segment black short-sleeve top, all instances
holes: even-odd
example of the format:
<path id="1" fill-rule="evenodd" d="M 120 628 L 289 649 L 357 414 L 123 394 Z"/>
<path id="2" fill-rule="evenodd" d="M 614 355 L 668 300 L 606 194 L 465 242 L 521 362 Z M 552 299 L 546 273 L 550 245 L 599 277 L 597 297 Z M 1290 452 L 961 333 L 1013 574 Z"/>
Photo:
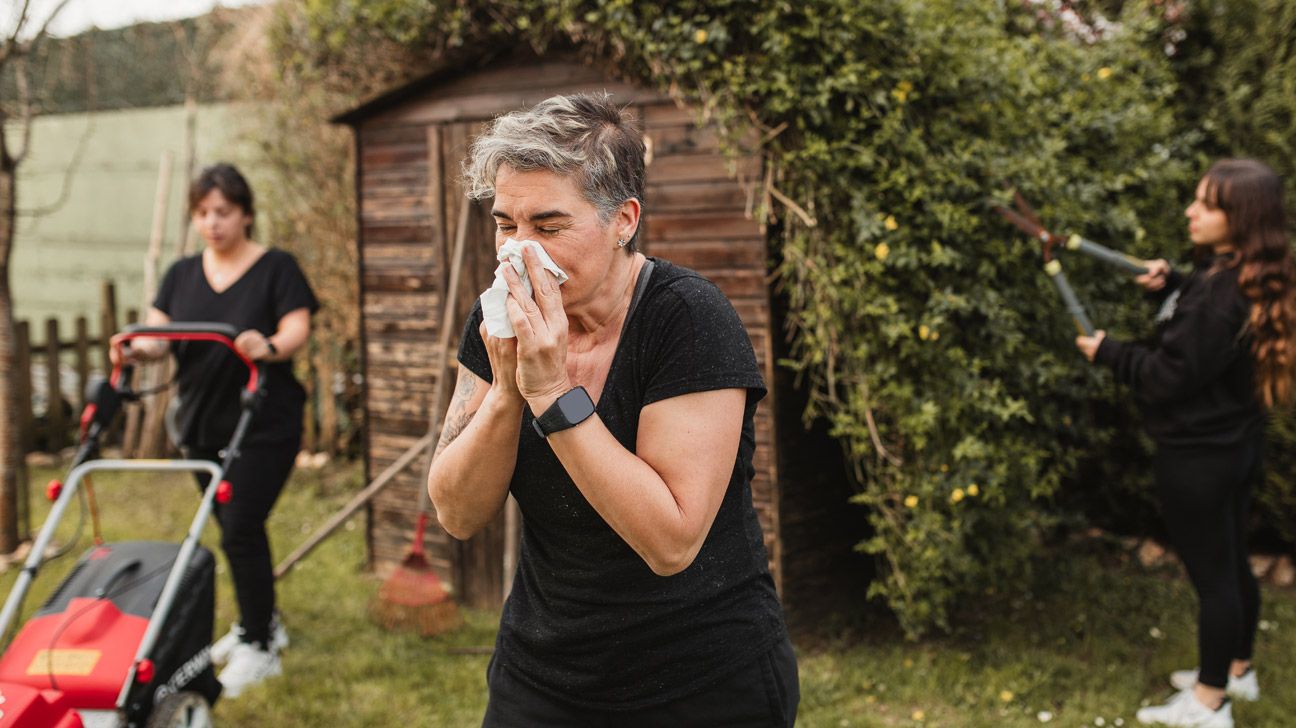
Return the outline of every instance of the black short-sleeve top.
<path id="1" fill-rule="evenodd" d="M 293 255 L 273 248 L 266 251 L 237 281 L 220 293 L 212 289 L 204 273 L 201 254 L 183 258 L 172 265 L 163 278 L 153 306 L 169 316 L 173 322 L 210 322 L 230 324 L 240 331 L 255 329 L 267 337 L 276 333 L 281 317 L 302 307 L 314 313 L 320 306 Z M 204 342 L 179 342 L 172 346 L 176 358 L 179 404 L 176 418 L 183 446 L 213 450 L 225 446 L 232 436 L 240 410 L 240 393 L 247 380 L 248 370 L 229 349 L 219 344 Z M 245 443 L 254 445 L 292 442 L 300 438 L 305 392 L 293 373 L 291 362 L 264 363 L 266 398 L 256 412 Z"/>
<path id="2" fill-rule="evenodd" d="M 503 611 L 495 655 L 496 664 L 539 689 L 573 703 L 597 709 L 634 709 L 679 698 L 748 665 L 785 635 L 782 613 L 768 568 L 767 555 L 750 491 L 755 445 L 753 415 L 766 392 L 749 337 L 733 307 L 717 287 L 697 273 L 656 258 L 647 285 L 624 327 L 596 413 L 621 445 L 634 453 L 641 409 L 654 402 L 689 393 L 729 388 L 747 389 L 740 445 L 726 492 L 711 529 L 693 563 L 677 575 L 658 577 L 584 499 L 545 440 L 532 429 L 530 408 L 524 412 L 511 491 L 523 515 L 521 553 L 512 589 Z M 489 383 L 492 378 L 488 357 L 478 330 L 482 317 L 479 303 L 466 322 L 459 357 L 463 365 Z"/>

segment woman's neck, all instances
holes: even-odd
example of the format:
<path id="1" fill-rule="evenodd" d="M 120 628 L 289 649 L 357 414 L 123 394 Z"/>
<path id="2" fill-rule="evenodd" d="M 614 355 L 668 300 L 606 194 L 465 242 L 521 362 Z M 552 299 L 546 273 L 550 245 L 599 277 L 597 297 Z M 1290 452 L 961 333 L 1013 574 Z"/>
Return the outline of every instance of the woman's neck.
<path id="1" fill-rule="evenodd" d="M 580 306 L 568 311 L 569 333 L 580 338 L 595 337 L 596 341 L 606 337 L 600 335 L 619 331 L 618 324 L 627 307 L 632 296 L 637 273 L 642 266 L 643 256 L 637 253 L 625 258 L 625 262 L 614 267 L 606 279 L 606 283 L 586 306 Z"/>
<path id="2" fill-rule="evenodd" d="M 220 249 L 209 245 L 204 249 L 204 253 L 211 262 L 228 265 L 232 265 L 242 261 L 258 247 L 248 238 L 244 237 Z"/>

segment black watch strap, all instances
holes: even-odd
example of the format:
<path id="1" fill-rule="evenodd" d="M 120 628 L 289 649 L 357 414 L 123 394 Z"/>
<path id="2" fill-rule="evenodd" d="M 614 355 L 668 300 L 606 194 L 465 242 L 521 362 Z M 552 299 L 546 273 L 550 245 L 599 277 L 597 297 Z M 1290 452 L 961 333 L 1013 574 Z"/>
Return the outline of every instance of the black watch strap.
<path id="1" fill-rule="evenodd" d="M 546 438 L 550 435 L 575 426 L 594 414 L 595 406 L 585 387 L 578 386 L 563 394 L 543 413 L 533 419 L 532 424 L 539 437 Z"/>

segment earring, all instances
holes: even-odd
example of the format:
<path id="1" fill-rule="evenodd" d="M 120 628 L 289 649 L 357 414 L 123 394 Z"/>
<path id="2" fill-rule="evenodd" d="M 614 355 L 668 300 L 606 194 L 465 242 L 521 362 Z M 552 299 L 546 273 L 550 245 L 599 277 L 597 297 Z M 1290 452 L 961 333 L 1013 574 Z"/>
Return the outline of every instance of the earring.
<path id="1" fill-rule="evenodd" d="M 625 248 L 629 241 L 630 240 L 622 238 L 617 240 L 617 246 L 620 248 Z"/>

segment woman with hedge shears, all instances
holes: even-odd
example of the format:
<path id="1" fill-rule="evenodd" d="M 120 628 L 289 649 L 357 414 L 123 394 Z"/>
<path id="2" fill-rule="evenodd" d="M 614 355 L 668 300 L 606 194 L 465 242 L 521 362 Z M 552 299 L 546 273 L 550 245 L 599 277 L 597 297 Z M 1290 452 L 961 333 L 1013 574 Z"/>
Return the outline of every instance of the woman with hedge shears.
<path id="1" fill-rule="evenodd" d="M 1249 568 L 1246 542 L 1250 489 L 1260 479 L 1266 408 L 1291 401 L 1296 357 L 1296 291 L 1284 212 L 1282 182 L 1268 166 L 1254 160 L 1222 160 L 1213 165 L 1197 186 L 1195 198 L 1186 211 L 1193 248 L 1194 270 L 1181 276 L 1164 260 L 1151 261 L 1136 280 L 1161 301 L 1154 338 L 1148 343 L 1120 342 L 1098 331 L 1075 340 L 1088 360 L 1111 367 L 1117 379 L 1133 390 L 1157 449 L 1154 460 L 1157 495 L 1172 545 L 1184 563 L 1199 600 L 1198 631 L 1199 669 L 1173 672 L 1170 683 L 1180 691 L 1168 703 L 1139 710 L 1140 723 L 1199 728 L 1230 728 L 1234 725 L 1229 697 L 1253 701 L 1260 696 L 1251 657 L 1259 612 L 1259 587 Z"/>

